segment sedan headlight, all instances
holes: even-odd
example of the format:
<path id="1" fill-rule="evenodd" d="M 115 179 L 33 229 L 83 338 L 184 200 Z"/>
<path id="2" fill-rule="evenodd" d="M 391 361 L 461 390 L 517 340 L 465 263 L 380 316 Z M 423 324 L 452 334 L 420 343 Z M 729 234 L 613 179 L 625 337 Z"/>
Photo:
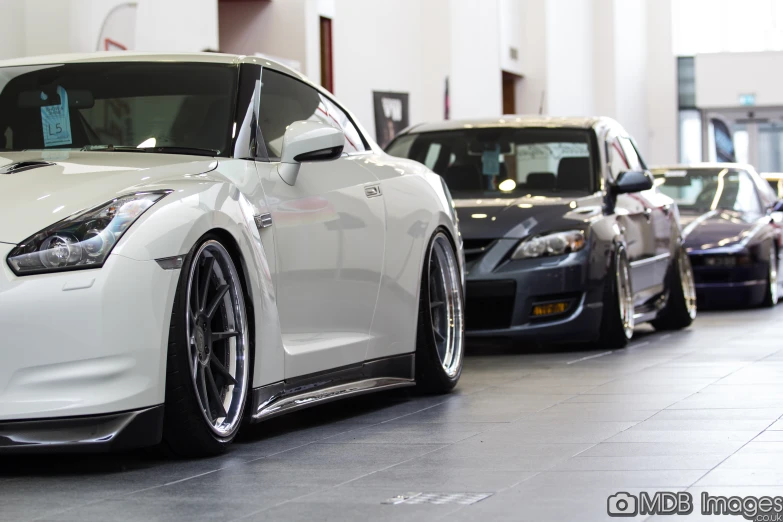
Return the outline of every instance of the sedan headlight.
<path id="1" fill-rule="evenodd" d="M 547 256 L 554 256 L 566 254 L 581 250 L 586 245 L 585 234 L 580 230 L 573 230 L 532 237 L 522 242 L 513 253 L 512 258 L 516 260 L 542 257 Z"/>
<path id="2" fill-rule="evenodd" d="M 17 275 L 25 275 L 85 268 L 97 268 L 102 266 L 112 249 L 126 231 L 143 213 L 170 191 L 155 191 L 138 193 L 119 197 L 97 207 L 73 215 L 47 228 L 24 241 L 8 255 L 8 264 Z"/>

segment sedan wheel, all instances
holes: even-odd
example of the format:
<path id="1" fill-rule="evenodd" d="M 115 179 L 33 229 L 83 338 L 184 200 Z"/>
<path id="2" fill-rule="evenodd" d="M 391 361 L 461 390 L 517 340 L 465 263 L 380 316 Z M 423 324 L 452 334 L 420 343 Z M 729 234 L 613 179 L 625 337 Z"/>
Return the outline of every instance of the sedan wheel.
<path id="1" fill-rule="evenodd" d="M 217 435 L 224 436 L 232 434 L 240 424 L 248 385 L 247 348 L 248 344 L 243 293 L 236 270 L 229 254 L 221 244 L 215 241 L 210 241 L 202 245 L 191 268 L 188 285 L 187 316 L 187 336 L 189 340 L 190 356 L 189 360 L 193 387 L 206 422 Z"/>
<path id="2" fill-rule="evenodd" d="M 625 336 L 628 340 L 632 337 L 634 328 L 634 306 L 629 264 L 624 249 L 617 263 L 616 272 L 619 310 Z"/>
<path id="3" fill-rule="evenodd" d="M 457 257 L 451 242 L 444 233 L 438 231 L 431 241 L 425 261 L 425 269 L 422 281 L 417 339 L 416 370 L 417 385 L 421 389 L 431 392 L 447 392 L 455 386 L 459 378 L 462 368 L 464 344 L 464 309 L 462 285 Z"/>
<path id="4" fill-rule="evenodd" d="M 623 246 L 619 245 L 614 255 L 610 271 L 607 275 L 605 281 L 602 318 L 599 333 L 598 344 L 600 348 L 616 349 L 625 347 L 633 336 L 634 324 L 634 303 L 629 264 L 626 252 Z"/>
<path id="5" fill-rule="evenodd" d="M 779 299 L 778 266 L 778 258 L 777 251 L 774 245 L 770 246 L 769 259 L 769 263 L 767 281 L 767 287 L 765 296 L 762 305 L 768 307 L 772 307 L 776 305 Z"/>
<path id="6" fill-rule="evenodd" d="M 668 293 L 664 307 L 659 312 L 657 317 L 652 321 L 652 325 L 659 330 L 677 330 L 685 328 L 691 325 L 697 314 L 697 306 L 695 285 L 692 267 L 686 251 L 681 246 L 669 268 L 667 278 L 667 287 Z"/>
<path id="7" fill-rule="evenodd" d="M 167 369 L 164 441 L 171 451 L 178 455 L 189 456 L 212 455 L 223 451 L 236 435 L 244 417 L 244 410 L 250 384 L 250 369 L 251 361 L 246 309 L 242 284 L 232 256 L 218 239 L 208 236 L 188 257 L 182 270 L 172 316 Z"/>

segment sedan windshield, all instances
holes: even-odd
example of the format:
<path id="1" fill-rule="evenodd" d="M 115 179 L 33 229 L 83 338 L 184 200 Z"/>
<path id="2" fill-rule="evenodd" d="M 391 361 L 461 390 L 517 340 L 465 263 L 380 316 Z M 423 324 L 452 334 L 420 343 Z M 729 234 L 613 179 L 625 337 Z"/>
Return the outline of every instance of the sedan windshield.
<path id="1" fill-rule="evenodd" d="M 581 193 L 586 194 L 593 192 L 595 186 L 590 131 L 584 130 L 492 128 L 406 134 L 393 142 L 386 151 L 392 155 L 406 157 L 421 162 L 445 179 L 450 191 L 457 197 L 536 194 L 549 195 Z"/>
<path id="2" fill-rule="evenodd" d="M 741 212 L 761 212 L 761 205 L 753 181 L 745 171 L 731 168 L 701 168 L 699 169 L 680 169 L 658 170 L 654 171 L 655 183 L 661 192 L 675 200 L 681 210 L 704 212 L 712 210 L 733 210 Z"/>
<path id="3" fill-rule="evenodd" d="M 8 67 L 0 69 L 0 149 L 10 151 L 38 149 L 103 150 L 139 149 L 159 152 L 227 154 L 230 144 L 238 73 L 235 65 L 198 63 L 107 62 Z"/>

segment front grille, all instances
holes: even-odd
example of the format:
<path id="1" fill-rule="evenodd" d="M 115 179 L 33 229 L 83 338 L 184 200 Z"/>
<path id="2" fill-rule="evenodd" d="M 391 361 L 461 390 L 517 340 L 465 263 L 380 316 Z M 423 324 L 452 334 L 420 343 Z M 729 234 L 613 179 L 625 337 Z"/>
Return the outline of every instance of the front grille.
<path id="1" fill-rule="evenodd" d="M 730 270 L 694 270 L 694 280 L 695 284 L 707 284 L 726 283 L 730 283 L 734 281 L 734 273 Z"/>
<path id="2" fill-rule="evenodd" d="M 466 330 L 481 330 L 508 329 L 511 325 L 516 293 L 516 282 L 512 280 L 502 280 L 500 281 L 468 281 L 466 289 L 466 305 L 465 312 Z"/>

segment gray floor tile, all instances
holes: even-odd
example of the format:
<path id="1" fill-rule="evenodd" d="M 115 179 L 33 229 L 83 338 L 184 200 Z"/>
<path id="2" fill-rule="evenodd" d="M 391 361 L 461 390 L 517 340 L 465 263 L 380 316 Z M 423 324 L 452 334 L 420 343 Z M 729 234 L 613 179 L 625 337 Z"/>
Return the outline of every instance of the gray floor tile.
<path id="1" fill-rule="evenodd" d="M 263 423 L 243 432 L 231 451 L 224 456 L 201 460 L 165 460 L 142 454 L 0 458 L 0 522 L 38 519 L 89 522 L 93 520 L 274 520 L 360 520 L 502 520 L 547 522 L 607 520 L 606 497 L 615 493 L 663 490 L 739 494 L 783 494 L 783 344 L 783 306 L 777 309 L 702 314 L 688 331 L 659 334 L 647 326 L 637 328 L 637 337 L 628 349 L 593 359 L 583 359 L 600 352 L 560 349 L 535 354 L 523 346 L 496 355 L 470 350 L 460 384 L 453 394 L 430 396 L 406 390 L 329 404 Z M 410 492 L 486 492 L 494 495 L 476 505 L 383 505 L 383 499 Z M 231 502 L 231 513 L 218 506 Z"/>

